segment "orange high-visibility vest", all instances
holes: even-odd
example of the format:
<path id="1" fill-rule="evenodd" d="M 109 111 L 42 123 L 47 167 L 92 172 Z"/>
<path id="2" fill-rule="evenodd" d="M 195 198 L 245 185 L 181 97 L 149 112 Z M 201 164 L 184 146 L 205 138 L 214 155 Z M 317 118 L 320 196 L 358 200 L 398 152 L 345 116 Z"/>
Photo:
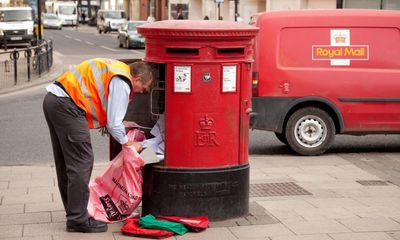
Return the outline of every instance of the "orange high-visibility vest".
<path id="1" fill-rule="evenodd" d="M 109 89 L 109 85 L 112 78 L 117 75 L 129 81 L 131 85 L 130 99 L 132 99 L 134 91 L 132 89 L 134 85 L 130 72 L 130 67 L 125 63 L 115 60 L 99 58 L 96 58 L 91 60 L 85 61 L 75 67 L 71 70 L 66 72 L 56 80 L 65 90 L 77 106 L 86 112 L 86 116 L 89 128 L 97 128 L 104 127 L 107 122 L 107 116 L 106 112 L 108 101 Z"/>

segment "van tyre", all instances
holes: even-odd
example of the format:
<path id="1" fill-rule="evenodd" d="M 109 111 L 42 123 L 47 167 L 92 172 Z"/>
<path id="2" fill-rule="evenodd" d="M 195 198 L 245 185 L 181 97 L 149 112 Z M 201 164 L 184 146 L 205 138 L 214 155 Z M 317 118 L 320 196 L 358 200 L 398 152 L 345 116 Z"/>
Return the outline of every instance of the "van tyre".
<path id="1" fill-rule="evenodd" d="M 291 115 L 287 122 L 285 136 L 286 134 L 287 143 L 294 151 L 301 155 L 306 155 L 310 156 L 315 155 L 320 155 L 330 148 L 334 140 L 336 131 L 334 123 L 331 117 L 326 112 L 321 109 L 313 107 L 307 107 L 297 111 Z"/>

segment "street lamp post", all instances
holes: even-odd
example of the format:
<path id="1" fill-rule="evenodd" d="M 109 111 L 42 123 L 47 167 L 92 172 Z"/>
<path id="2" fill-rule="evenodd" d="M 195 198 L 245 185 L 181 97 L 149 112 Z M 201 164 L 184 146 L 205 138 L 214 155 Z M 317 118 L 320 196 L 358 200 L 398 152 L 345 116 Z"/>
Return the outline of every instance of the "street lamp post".
<path id="1" fill-rule="evenodd" d="M 38 16 L 38 21 L 37 25 L 38 37 L 39 42 L 41 42 L 42 38 L 41 25 L 41 1 L 39 0 L 37 0 L 37 8 L 38 14 L 37 12 Z"/>
<path id="2" fill-rule="evenodd" d="M 218 1 L 218 21 L 220 18 L 220 3 Z"/>
<path id="3" fill-rule="evenodd" d="M 215 3 L 217 3 L 218 10 L 217 19 L 220 20 L 220 4 L 224 2 L 224 0 L 215 0 Z"/>
<path id="4" fill-rule="evenodd" d="M 237 21 L 238 13 L 238 6 L 239 0 L 234 0 L 234 5 L 235 15 L 234 13 L 235 17 L 235 23 Z"/>

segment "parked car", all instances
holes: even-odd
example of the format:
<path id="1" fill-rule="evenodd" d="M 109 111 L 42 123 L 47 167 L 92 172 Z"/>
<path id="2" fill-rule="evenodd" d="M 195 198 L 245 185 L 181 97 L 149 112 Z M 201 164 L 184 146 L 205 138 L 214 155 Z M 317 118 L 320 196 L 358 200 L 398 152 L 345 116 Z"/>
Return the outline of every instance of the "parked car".
<path id="1" fill-rule="evenodd" d="M 132 48 L 144 48 L 145 46 L 145 38 L 137 32 L 137 31 L 136 27 L 142 25 L 146 23 L 146 21 L 129 21 L 126 25 L 119 29 L 118 39 L 119 43 L 119 47 Z"/>
<path id="2" fill-rule="evenodd" d="M 116 31 L 126 24 L 127 20 L 126 20 L 124 11 L 118 10 L 99 10 L 97 16 L 97 27 L 99 34 L 104 33 L 106 33 L 112 31 Z"/>
<path id="3" fill-rule="evenodd" d="M 50 13 L 47 13 L 43 14 L 43 24 L 45 29 L 57 29 L 61 30 L 62 28 L 62 20 L 55 14 Z"/>

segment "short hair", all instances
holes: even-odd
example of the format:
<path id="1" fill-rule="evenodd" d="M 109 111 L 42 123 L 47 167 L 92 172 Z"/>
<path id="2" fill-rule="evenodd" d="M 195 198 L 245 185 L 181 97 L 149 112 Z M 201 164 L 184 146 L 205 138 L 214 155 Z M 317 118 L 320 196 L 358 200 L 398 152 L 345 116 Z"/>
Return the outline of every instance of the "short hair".
<path id="1" fill-rule="evenodd" d="M 149 63 L 142 61 L 138 61 L 131 63 L 129 66 L 131 71 L 131 75 L 135 77 L 141 76 L 140 77 L 140 81 L 143 83 L 147 83 L 153 80 L 153 68 Z"/>

